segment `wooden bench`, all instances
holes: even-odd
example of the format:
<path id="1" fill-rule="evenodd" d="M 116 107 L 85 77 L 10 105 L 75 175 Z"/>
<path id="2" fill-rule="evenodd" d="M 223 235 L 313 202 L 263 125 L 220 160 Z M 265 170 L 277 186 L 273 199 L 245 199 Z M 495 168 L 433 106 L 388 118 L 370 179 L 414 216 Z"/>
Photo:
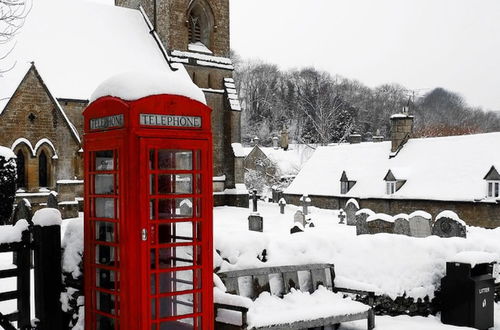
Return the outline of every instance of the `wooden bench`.
<path id="1" fill-rule="evenodd" d="M 372 330 L 375 326 L 373 306 L 374 298 L 374 292 L 337 287 L 334 285 L 335 273 L 333 264 L 310 264 L 308 265 L 300 265 L 260 268 L 234 271 L 218 272 L 219 276 L 227 288 L 227 293 L 248 297 L 254 301 L 264 290 L 276 296 L 282 297 L 293 289 L 304 291 L 312 293 L 321 285 L 331 291 L 368 296 L 369 308 L 362 312 L 335 315 L 324 318 L 295 321 L 293 323 L 277 324 L 261 327 L 248 327 L 247 320 L 247 314 L 250 308 L 228 304 L 224 304 L 216 301 L 214 306 L 216 320 L 214 329 L 225 330 L 246 329 L 273 330 L 322 328 L 330 326 L 336 329 L 343 322 L 367 319 L 367 329 Z M 241 313 L 241 325 L 231 325 L 217 320 L 218 313 L 222 310 Z M 349 299 L 341 299 L 340 303 L 346 302 L 353 303 Z M 303 306 L 307 309 L 311 306 Z"/>

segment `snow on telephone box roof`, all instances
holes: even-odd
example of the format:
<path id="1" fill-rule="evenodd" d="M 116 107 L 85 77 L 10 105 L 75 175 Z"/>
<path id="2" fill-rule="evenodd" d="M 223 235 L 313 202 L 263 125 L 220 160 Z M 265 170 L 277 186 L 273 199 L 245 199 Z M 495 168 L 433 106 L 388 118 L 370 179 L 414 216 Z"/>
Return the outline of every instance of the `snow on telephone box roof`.
<path id="1" fill-rule="evenodd" d="M 17 63 L 14 68 L 0 76 L 0 114 L 30 67 L 29 62 L 34 62 L 48 88 L 56 98 L 87 100 L 98 85 L 106 79 L 120 73 L 129 71 L 142 72 L 155 72 L 168 75 L 171 69 L 151 34 L 147 23 L 139 10 L 94 3 L 83 0 L 45 0 L 32 2 L 32 9 L 18 35 L 14 38 L 15 48 L 3 62 L 5 68 Z M 6 45 L 0 45 L 0 50 L 9 49 L 13 43 Z"/>
<path id="2" fill-rule="evenodd" d="M 391 142 L 368 142 L 357 144 L 344 144 L 332 146 L 318 147 L 312 156 L 289 187 L 285 190 L 285 194 L 331 196 L 357 198 L 418 199 L 452 201 L 476 201 L 495 202 L 495 200 L 486 197 L 487 193 L 485 176 L 493 166 L 500 164 L 500 153 L 494 152 L 500 145 L 500 133 L 487 133 L 483 134 L 444 137 L 409 139 L 396 157 L 390 158 Z M 397 180 L 405 181 L 401 188 L 391 195 L 386 195 L 386 184 L 383 180 L 390 169 Z M 348 179 L 356 182 L 346 195 L 340 193 L 340 180 L 344 170 Z"/>

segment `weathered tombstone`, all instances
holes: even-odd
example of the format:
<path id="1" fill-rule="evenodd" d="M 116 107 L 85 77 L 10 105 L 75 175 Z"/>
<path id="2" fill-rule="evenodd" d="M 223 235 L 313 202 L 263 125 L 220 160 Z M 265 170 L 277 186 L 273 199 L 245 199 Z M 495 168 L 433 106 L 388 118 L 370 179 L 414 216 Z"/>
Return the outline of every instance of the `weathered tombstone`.
<path id="1" fill-rule="evenodd" d="M 253 190 L 252 198 L 253 212 L 257 212 L 257 190 Z"/>
<path id="2" fill-rule="evenodd" d="M 49 208 L 53 208 L 58 209 L 59 207 L 57 198 L 55 193 L 53 192 L 51 192 L 48 196 L 47 203 L 47 207 Z"/>
<path id="3" fill-rule="evenodd" d="M 436 216 L 436 220 L 432 228 L 432 234 L 437 236 L 446 238 L 451 237 L 459 237 L 466 238 L 466 225 L 464 221 L 460 219 L 456 213 L 452 211 L 443 211 Z"/>
<path id="4" fill-rule="evenodd" d="M 374 214 L 374 212 L 369 209 L 362 209 L 358 211 L 357 211 L 355 215 L 356 217 L 356 233 L 357 235 L 368 234 L 368 229 L 366 221 L 368 217 Z"/>
<path id="5" fill-rule="evenodd" d="M 311 201 L 311 200 L 307 194 L 304 194 L 300 199 L 300 200 L 302 203 L 303 209 L 303 213 L 304 215 L 308 215 L 308 206 L 310 205 Z"/>
<path id="6" fill-rule="evenodd" d="M 280 208 L 280 214 L 284 214 L 285 213 L 286 201 L 284 198 L 281 198 L 278 203 Z"/>
<path id="7" fill-rule="evenodd" d="M 432 217 L 429 213 L 422 211 L 415 211 L 409 215 L 410 236 L 415 237 L 429 237 L 432 233 Z"/>
<path id="8" fill-rule="evenodd" d="M 263 232 L 263 217 L 258 213 L 251 213 L 249 217 L 248 218 L 249 230 L 252 231 Z"/>
<path id="9" fill-rule="evenodd" d="M 343 209 L 340 209 L 339 211 L 338 218 L 340 219 L 339 224 L 344 224 L 344 220 L 346 216 L 344 213 Z"/>
<path id="10" fill-rule="evenodd" d="M 13 217 L 12 216 L 13 222 L 12 220 L 13 224 L 17 223 L 18 220 L 24 219 L 31 223 L 32 216 L 32 212 L 31 205 L 27 199 L 23 198 L 17 204 L 14 210 Z"/>
<path id="11" fill-rule="evenodd" d="M 356 224 L 356 215 L 355 217 L 356 212 L 360 209 L 358 202 L 354 199 L 349 199 L 346 204 L 345 209 L 346 214 L 347 218 L 347 225 L 350 225 L 355 226 Z"/>
<path id="12" fill-rule="evenodd" d="M 298 209 L 294 215 L 294 224 L 299 224 L 303 227 L 302 228 L 306 225 L 306 220 L 305 216 L 303 212 L 299 210 Z"/>
<path id="13" fill-rule="evenodd" d="M 394 233 L 397 234 L 403 235 L 410 236 L 409 216 L 406 214 L 399 214 L 395 216 L 394 217 Z"/>
<path id="14" fill-rule="evenodd" d="M 377 213 L 379 214 L 374 214 L 368 217 L 366 221 L 368 229 L 369 234 L 388 233 L 394 233 L 394 220 L 392 216 L 381 213 Z"/>

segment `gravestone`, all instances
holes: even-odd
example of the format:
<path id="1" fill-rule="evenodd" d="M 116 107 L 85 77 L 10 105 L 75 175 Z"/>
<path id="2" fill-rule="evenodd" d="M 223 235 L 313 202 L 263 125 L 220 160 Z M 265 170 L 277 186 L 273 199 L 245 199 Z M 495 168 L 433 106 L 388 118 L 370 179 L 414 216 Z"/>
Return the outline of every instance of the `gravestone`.
<path id="1" fill-rule="evenodd" d="M 263 217 L 258 213 L 251 213 L 248 219 L 249 230 L 252 231 L 263 232 Z"/>
<path id="2" fill-rule="evenodd" d="M 464 221 L 459 218 L 457 214 L 452 211 L 444 211 L 439 213 L 434 224 L 432 228 L 432 234 L 441 237 L 445 238 L 452 237 L 459 237 L 466 238 L 466 225 Z"/>
<path id="3" fill-rule="evenodd" d="M 355 226 L 356 224 L 356 213 L 360 208 L 358 202 L 354 199 L 349 199 L 346 204 L 345 209 L 346 214 L 347 218 L 347 225 Z"/>
<path id="4" fill-rule="evenodd" d="M 403 235 L 410 236 L 409 216 L 406 214 L 399 214 L 395 216 L 394 217 L 394 233 L 397 234 Z"/>
<path id="5" fill-rule="evenodd" d="M 257 190 L 253 190 L 252 198 L 253 212 L 257 212 Z"/>
<path id="6" fill-rule="evenodd" d="M 368 229 L 366 221 L 368 217 L 376 213 L 374 213 L 374 212 L 369 209 L 362 209 L 355 213 L 356 219 L 356 233 L 357 235 L 368 234 Z"/>
<path id="7" fill-rule="evenodd" d="M 426 212 L 422 211 L 415 211 L 409 215 L 410 236 L 415 237 L 429 237 L 432 233 L 432 218 L 430 214 Z"/>
<path id="8" fill-rule="evenodd" d="M 302 203 L 303 209 L 303 213 L 304 215 L 308 215 L 309 214 L 308 209 L 309 205 L 311 204 L 311 200 L 307 194 L 304 194 L 300 199 L 300 200 Z"/>
<path id="9" fill-rule="evenodd" d="M 284 198 L 281 198 L 278 203 L 280 208 L 280 214 L 284 214 L 285 213 L 286 201 Z"/>
<path id="10" fill-rule="evenodd" d="M 53 208 L 58 209 L 58 202 L 57 198 L 55 194 L 51 192 L 48 196 L 47 203 L 47 207 L 49 208 Z"/>
<path id="11" fill-rule="evenodd" d="M 368 217 L 366 221 L 369 234 L 388 233 L 394 233 L 394 221 L 392 216 L 385 214 L 380 213 L 378 214 L 374 214 Z"/>
<path id="12" fill-rule="evenodd" d="M 346 216 L 343 210 L 344 209 L 340 209 L 339 211 L 338 218 L 340 219 L 339 224 L 344 224 L 344 220 Z"/>
<path id="13" fill-rule="evenodd" d="M 293 234 L 297 233 L 305 231 L 304 230 L 304 228 L 300 226 L 300 224 L 296 223 L 298 224 L 296 224 L 290 229 L 290 233 Z"/>
<path id="14" fill-rule="evenodd" d="M 13 219 L 12 223 L 15 224 L 19 220 L 24 219 L 28 221 L 28 223 L 31 223 L 32 215 L 32 210 L 29 201 L 23 198 L 17 204 L 14 210 L 12 218 Z"/>
<path id="15" fill-rule="evenodd" d="M 298 209 L 294 215 L 294 224 L 299 224 L 303 227 L 301 228 L 305 227 L 306 223 L 306 219 L 305 216 L 303 212 L 299 210 Z"/>

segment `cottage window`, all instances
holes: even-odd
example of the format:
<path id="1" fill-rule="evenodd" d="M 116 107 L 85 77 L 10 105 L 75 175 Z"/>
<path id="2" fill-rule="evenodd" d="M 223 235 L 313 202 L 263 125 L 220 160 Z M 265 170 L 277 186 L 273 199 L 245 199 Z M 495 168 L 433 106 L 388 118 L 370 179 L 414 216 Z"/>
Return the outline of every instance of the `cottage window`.
<path id="1" fill-rule="evenodd" d="M 488 188 L 488 197 L 492 198 L 496 198 L 500 196 L 499 195 L 500 181 L 489 181 L 487 182 Z"/>
<path id="2" fill-rule="evenodd" d="M 347 181 L 341 181 L 341 194 L 346 194 L 349 190 L 349 182 Z"/>
<path id="3" fill-rule="evenodd" d="M 387 181 L 386 184 L 386 193 L 387 195 L 391 195 L 395 193 L 396 191 L 396 181 Z"/>

